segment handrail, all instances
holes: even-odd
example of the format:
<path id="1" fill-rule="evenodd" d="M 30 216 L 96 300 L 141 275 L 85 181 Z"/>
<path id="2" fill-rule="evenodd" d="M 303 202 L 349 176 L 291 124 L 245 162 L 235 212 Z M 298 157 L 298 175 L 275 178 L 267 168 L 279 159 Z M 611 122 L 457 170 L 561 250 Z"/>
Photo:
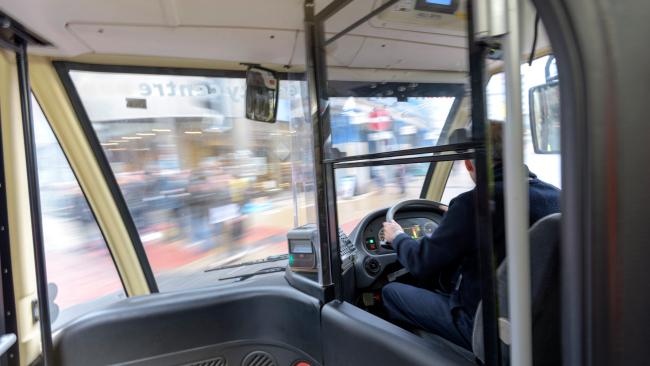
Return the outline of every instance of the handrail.
<path id="1" fill-rule="evenodd" d="M 400 150 L 377 153 L 364 154 L 360 155 L 354 155 L 337 158 L 328 159 L 324 159 L 322 163 L 339 163 L 357 161 L 380 159 L 396 157 L 416 156 L 417 155 L 451 152 L 456 152 L 454 153 L 465 152 L 481 146 L 474 142 L 463 142 L 461 143 L 449 144 L 415 148 Z"/>
<path id="2" fill-rule="evenodd" d="M 0 356 L 4 355 L 12 346 L 16 343 L 17 339 L 16 335 L 12 333 L 11 333 L 0 336 Z"/>
<path id="3" fill-rule="evenodd" d="M 508 296 L 511 324 L 511 365 L 532 366 L 532 340 L 530 255 L 528 229 L 529 225 L 529 208 L 527 175 L 524 167 L 523 150 L 523 131 L 521 73 L 520 17 L 519 0 L 506 0 L 506 21 L 508 31 L 503 44 L 505 67 L 507 116 L 504 131 L 504 192 L 506 235 L 506 247 L 508 259 Z"/>

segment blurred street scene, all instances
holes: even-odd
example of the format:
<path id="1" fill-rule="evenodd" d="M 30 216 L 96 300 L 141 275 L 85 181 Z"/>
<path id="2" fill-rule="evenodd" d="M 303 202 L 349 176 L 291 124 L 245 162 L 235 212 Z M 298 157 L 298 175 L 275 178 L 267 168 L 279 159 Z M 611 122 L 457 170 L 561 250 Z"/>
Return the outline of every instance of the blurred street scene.
<path id="1" fill-rule="evenodd" d="M 286 253 L 286 234 L 291 228 L 315 221 L 312 127 L 305 115 L 306 89 L 303 81 L 281 81 L 277 123 L 261 123 L 243 119 L 244 79 L 104 73 L 73 71 L 71 75 L 119 188 L 139 235 L 159 288 L 163 292 L 205 286 L 205 282 L 188 280 L 215 266 L 238 263 Z M 59 288 L 55 302 L 63 311 L 108 296 L 115 299 L 125 296 L 109 250 L 82 191 L 42 112 L 36 109 L 35 116 L 48 280 Z M 454 97 L 421 97 L 400 101 L 393 97 L 356 98 L 344 97 L 330 99 L 334 129 L 331 143 L 339 153 L 349 155 L 380 152 L 435 144 L 450 113 Z M 419 197 L 429 164 L 420 164 L 340 169 L 336 173 L 340 226 L 348 233 L 367 214 L 403 199 Z"/>

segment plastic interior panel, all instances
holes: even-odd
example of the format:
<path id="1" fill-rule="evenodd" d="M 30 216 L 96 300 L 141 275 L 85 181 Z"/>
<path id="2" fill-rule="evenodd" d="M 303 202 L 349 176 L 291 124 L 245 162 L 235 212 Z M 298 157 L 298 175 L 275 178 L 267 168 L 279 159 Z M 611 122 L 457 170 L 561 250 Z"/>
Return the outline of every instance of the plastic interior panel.
<path id="1" fill-rule="evenodd" d="M 101 24 L 80 24 L 70 23 L 68 27 L 69 31 L 85 42 L 96 53 L 116 54 L 125 53 L 131 55 L 150 55 L 166 57 L 179 57 L 179 52 L 185 55 L 190 55 L 194 58 L 215 59 L 223 61 L 248 62 L 257 62 L 264 59 L 266 63 L 288 64 L 293 51 L 296 35 L 295 31 L 256 29 L 184 27 L 111 25 Z M 210 47 L 196 48 L 196 44 L 210 45 Z M 241 44 L 248 44 L 252 47 L 240 48 Z M 224 50 L 236 50 L 240 52 L 224 52 Z M 172 43 L 177 46 L 171 48 Z"/>
<path id="2" fill-rule="evenodd" d="M 350 66 L 352 67 L 371 68 L 391 68 L 425 70 L 467 71 L 466 49 L 451 47 L 390 40 L 368 38 Z M 436 57 L 431 57 L 431 55 L 436 55 Z"/>
<path id="3" fill-rule="evenodd" d="M 198 290 L 160 294 L 130 298 L 83 317 L 62 330 L 56 337 L 54 351 L 56 364 L 75 366 L 118 364 L 141 365 L 176 365 L 195 362 L 221 356 L 232 357 L 243 357 L 248 351 L 263 350 L 272 354 L 280 364 L 290 364 L 288 360 L 304 359 L 316 363 L 321 363 L 321 341 L 319 301 L 288 286 L 281 272 L 252 278 L 246 281 Z M 229 365 L 239 365 L 242 359 L 228 359 Z"/>
<path id="4" fill-rule="evenodd" d="M 420 365 L 477 365 L 458 353 L 438 342 L 430 342 L 360 309 L 348 303 L 335 301 L 324 305 L 322 313 L 322 325 L 323 339 L 327 340 L 323 346 L 323 360 L 325 365 L 334 365 L 338 366 L 349 365 L 371 365 L 375 366 L 388 365 L 392 366 L 399 365 L 415 366 Z"/>

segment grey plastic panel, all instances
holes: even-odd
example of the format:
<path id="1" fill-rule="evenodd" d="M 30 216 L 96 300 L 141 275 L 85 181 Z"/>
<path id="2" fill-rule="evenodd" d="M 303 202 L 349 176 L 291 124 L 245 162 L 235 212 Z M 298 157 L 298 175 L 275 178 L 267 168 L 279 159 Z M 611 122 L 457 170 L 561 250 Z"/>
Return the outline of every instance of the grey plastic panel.
<path id="1" fill-rule="evenodd" d="M 280 272 L 253 278 L 239 283 L 191 291 L 152 295 L 127 299 L 100 311 L 94 312 L 75 321 L 60 332 L 55 339 L 55 360 L 57 365 L 98 365 L 117 364 L 140 365 L 181 365 L 220 356 L 230 357 L 228 365 L 238 365 L 248 351 L 261 350 L 271 353 L 280 364 L 288 364 L 300 358 L 316 364 L 321 364 L 320 304 L 318 300 L 290 287 Z"/>
<path id="2" fill-rule="evenodd" d="M 476 363 L 467 359 L 465 355 L 459 353 L 439 342 L 429 342 L 396 326 L 358 308 L 348 303 L 335 301 L 324 306 L 322 312 L 322 327 L 323 337 L 326 341 L 323 346 L 323 360 L 325 365 L 334 365 L 339 366 L 352 365 L 356 366 L 363 365 L 379 366 L 384 365 L 407 365 L 411 366 L 424 365 L 476 365 Z"/>
<path id="3" fill-rule="evenodd" d="M 310 357 L 306 356 L 300 350 L 294 349 L 283 344 L 263 343 L 252 341 L 243 341 L 239 342 L 230 342 L 212 346 L 204 347 L 178 352 L 171 353 L 149 358 L 126 363 L 120 363 L 120 365 L 129 366 L 218 366 L 217 360 L 226 365 L 231 366 L 233 365 L 238 366 L 252 353 L 257 352 L 263 352 L 269 355 L 276 365 L 291 365 L 298 361 L 307 361 L 315 365 L 320 363 Z"/>

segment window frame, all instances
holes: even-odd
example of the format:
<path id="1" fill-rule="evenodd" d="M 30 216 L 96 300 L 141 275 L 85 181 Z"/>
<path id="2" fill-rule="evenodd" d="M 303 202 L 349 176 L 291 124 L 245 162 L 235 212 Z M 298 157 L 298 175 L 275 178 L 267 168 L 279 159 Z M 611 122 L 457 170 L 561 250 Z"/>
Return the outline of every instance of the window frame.
<path id="1" fill-rule="evenodd" d="M 82 102 L 81 97 L 70 75 L 70 71 L 85 71 L 101 73 L 136 74 L 178 76 L 212 77 L 225 78 L 246 78 L 246 70 L 208 69 L 202 68 L 163 66 L 129 65 L 106 64 L 65 61 L 53 61 L 52 64 L 61 81 L 82 129 L 85 137 L 90 146 L 99 168 L 110 190 L 112 198 L 118 208 L 121 219 L 127 229 L 131 244 L 136 254 L 140 266 L 144 274 L 150 293 L 160 293 L 155 276 L 133 217 L 129 209 L 122 191 L 101 144 L 86 110 Z M 281 72 L 277 74 L 280 80 L 294 81 L 305 80 L 305 73 Z"/>
<path id="2" fill-rule="evenodd" d="M 129 211 L 124 197 L 120 189 L 107 157 L 102 150 L 100 142 L 94 130 L 76 89 L 70 76 L 70 71 L 75 70 L 91 71 L 87 69 L 96 67 L 90 65 L 66 62 L 53 62 L 53 65 L 59 77 L 70 100 L 73 109 L 80 123 L 83 133 L 91 148 L 93 155 L 97 162 L 99 168 L 110 190 L 111 196 L 117 207 L 122 221 L 126 227 L 132 246 L 135 251 L 139 264 L 144 274 L 150 293 L 158 293 L 159 291 L 151 266 L 149 262 L 141 239 L 134 221 Z M 106 72 L 116 72 L 110 67 L 103 71 Z M 98 69 L 105 69 L 102 65 Z"/>
<path id="3" fill-rule="evenodd" d="M 77 172 L 74 170 L 67 152 L 65 150 L 59 138 L 55 132 L 36 95 L 31 90 L 30 94 L 36 104 L 32 104 L 32 116 L 34 115 L 35 107 L 39 109 L 43 115 L 47 124 L 47 127 L 56 141 L 57 145 L 65 159 L 66 163 L 74 177 L 77 185 L 89 210 L 92 215 L 93 221 L 101 235 L 103 242 L 109 254 L 115 270 L 120 282 L 123 293 L 127 298 L 129 296 L 122 273 L 118 269 L 115 256 L 108 243 L 108 240 L 91 205 L 86 192 L 80 182 Z M 61 324 L 58 329 L 52 328 L 53 333 L 66 325 L 67 324 Z M 47 271 L 47 255 L 44 265 Z M 82 302 L 73 306 L 77 306 L 89 302 Z M 46 246 L 44 234 L 43 240 L 44 248 Z M 38 167 L 38 154 L 36 154 L 36 161 Z M 41 210 L 41 223 L 43 216 L 43 210 Z M 42 196 L 39 191 L 39 196 L 42 203 Z M 52 327 L 54 325 L 54 321 L 50 319 Z M 93 301 L 98 299 L 90 300 Z M 33 121 L 35 127 L 35 122 Z"/>
<path id="4" fill-rule="evenodd" d="M 369 154 L 361 158 L 341 160 L 340 158 L 328 159 L 329 155 L 325 150 L 331 147 L 331 123 L 331 119 L 328 102 L 329 97 L 327 87 L 329 81 L 325 47 L 398 1 L 390 0 L 361 18 L 330 38 L 326 38 L 325 22 L 347 6 L 351 0 L 335 0 L 317 13 L 312 2 L 308 1 L 305 6 L 306 71 L 308 78 L 310 109 L 314 131 L 315 165 L 317 189 L 317 202 L 320 233 L 321 263 L 323 270 L 328 272 L 328 277 L 323 279 L 323 286 L 332 288 L 325 301 L 342 300 L 342 286 L 341 263 L 339 255 L 340 242 L 337 238 L 338 219 L 336 190 L 333 186 L 335 181 L 335 169 L 345 167 L 399 164 L 406 164 L 418 162 L 451 161 L 477 158 L 481 173 L 478 182 L 486 187 L 478 191 L 479 216 L 486 218 L 479 227 L 482 233 L 488 231 L 489 213 L 487 206 L 487 176 L 483 170 L 486 160 L 485 156 L 484 125 L 474 124 L 472 141 L 458 144 L 429 147 L 427 151 L 411 149 L 375 156 Z M 477 108 L 483 93 L 476 93 L 478 83 L 483 81 L 484 62 L 477 52 L 481 47 L 470 50 L 470 77 L 472 108 L 473 115 L 484 115 L 484 111 Z M 490 282 L 494 277 L 493 268 L 488 265 L 491 274 L 486 282 L 486 289 L 493 287 Z M 476 47 L 471 37 L 473 33 L 470 26 L 470 48 Z M 479 247 L 491 249 L 491 244 L 486 241 Z M 490 302 L 494 297 L 491 291 L 486 297 Z M 434 174 L 431 168 L 427 175 Z"/>
<path id="5" fill-rule="evenodd" d="M 16 304 L 16 299 L 14 287 L 14 272 L 11 257 L 11 241 L 9 227 L 9 218 L 8 195 L 6 177 L 5 155 L 3 137 L 3 124 L 0 116 L 0 211 L 1 215 L 0 220 L 0 267 L 2 270 L 0 273 L 0 284 L 2 287 L 2 291 L 0 299 L 0 317 L 0 335 L 4 335 L 13 334 L 18 336 L 18 320 L 16 316 L 10 316 L 17 313 Z M 13 360 L 19 360 L 19 349 L 18 342 L 15 342 L 6 350 L 5 355 L 9 355 Z M 16 364 L 17 361 L 12 362 L 8 364 Z"/>
<path id="6" fill-rule="evenodd" d="M 430 97 L 453 97 L 454 100 L 445 121 L 436 145 L 370 154 L 348 156 L 336 159 L 327 159 L 323 161 L 335 163 L 334 169 L 347 168 L 357 166 L 370 166 L 387 165 L 389 158 L 396 158 L 400 157 L 409 164 L 420 163 L 422 159 L 429 163 L 422 186 L 419 198 L 427 199 L 432 191 L 433 177 L 437 169 L 446 169 L 444 164 L 438 164 L 439 162 L 446 163 L 452 163 L 467 156 L 462 153 L 453 155 L 452 160 L 445 156 L 440 159 L 426 159 L 417 155 L 451 151 L 456 148 L 468 150 L 475 146 L 471 143 L 464 143 L 456 145 L 448 144 L 439 144 L 438 142 L 448 137 L 450 130 L 456 122 L 464 101 L 468 98 L 466 95 L 465 84 L 459 83 L 442 83 L 425 82 L 423 89 L 434 91 L 434 95 Z M 379 82 L 359 81 L 328 80 L 328 98 L 347 97 L 351 89 L 364 85 L 375 84 Z M 441 196 L 452 168 L 448 168 L 443 184 L 439 189 Z M 365 162 L 361 163 L 360 160 L 374 160 L 386 159 L 382 162 L 377 163 Z M 464 129 L 470 120 L 465 121 L 458 121 Z M 371 97 L 371 95 L 353 95 L 360 98 Z M 387 82 L 383 84 L 405 84 L 398 82 Z M 416 96 L 404 95 L 408 98 Z"/>

